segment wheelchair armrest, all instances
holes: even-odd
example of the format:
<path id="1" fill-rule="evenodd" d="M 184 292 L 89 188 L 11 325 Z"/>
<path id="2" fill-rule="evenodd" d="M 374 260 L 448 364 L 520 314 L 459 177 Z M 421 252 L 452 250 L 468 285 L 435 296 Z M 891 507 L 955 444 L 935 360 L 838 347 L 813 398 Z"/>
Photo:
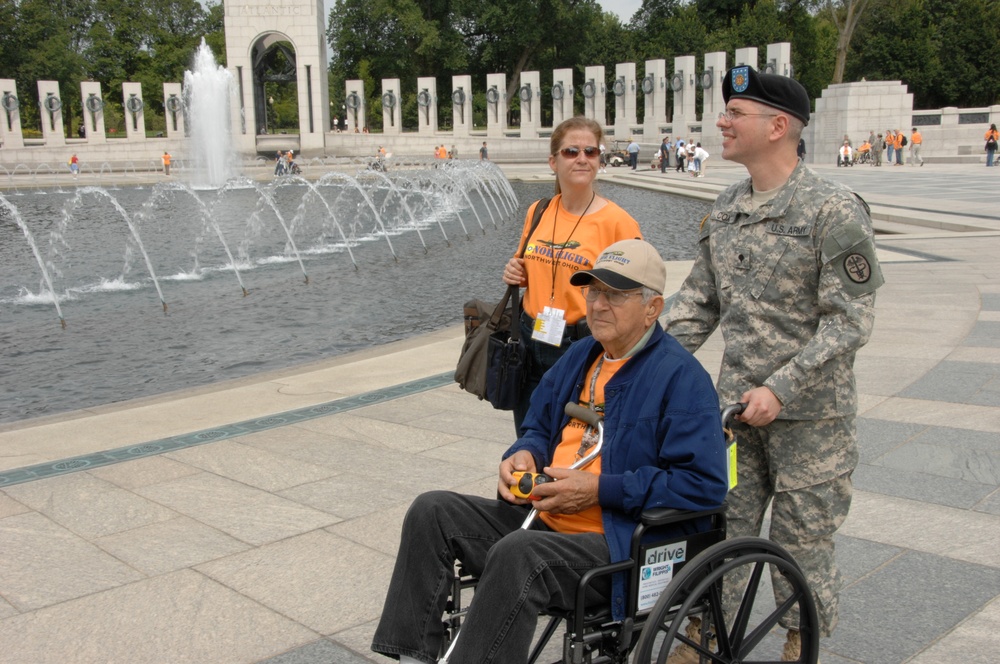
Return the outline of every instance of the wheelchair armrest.
<path id="1" fill-rule="evenodd" d="M 644 511 L 641 515 L 641 523 L 648 528 L 669 525 L 708 516 L 712 516 L 725 513 L 726 508 L 725 504 L 718 507 L 705 510 L 701 510 L 695 511 L 670 508 L 655 508 Z"/>

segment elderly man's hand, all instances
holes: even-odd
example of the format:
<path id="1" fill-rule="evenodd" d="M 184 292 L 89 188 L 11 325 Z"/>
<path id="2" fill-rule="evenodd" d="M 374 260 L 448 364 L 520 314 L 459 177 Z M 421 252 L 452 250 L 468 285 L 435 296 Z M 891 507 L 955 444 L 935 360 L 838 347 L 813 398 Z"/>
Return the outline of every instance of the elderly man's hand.
<path id="1" fill-rule="evenodd" d="M 598 504 L 598 493 L 599 481 L 598 476 L 581 470 L 574 470 L 546 467 L 543 472 L 558 481 L 537 485 L 531 496 L 538 499 L 532 503 L 537 510 L 556 514 L 574 514 Z"/>
<path id="2" fill-rule="evenodd" d="M 742 422 L 755 427 L 766 426 L 776 419 L 782 408 L 782 404 L 769 388 L 762 386 L 750 390 L 744 393 L 741 398 L 741 402 L 748 404 L 743 413 L 737 417 Z"/>
<path id="3" fill-rule="evenodd" d="M 512 473 L 516 471 L 537 472 L 533 456 L 527 450 L 520 450 L 501 462 L 499 469 L 498 492 L 502 499 L 515 504 L 529 504 L 527 500 L 516 497 L 510 491 L 510 486 L 515 483 Z"/>

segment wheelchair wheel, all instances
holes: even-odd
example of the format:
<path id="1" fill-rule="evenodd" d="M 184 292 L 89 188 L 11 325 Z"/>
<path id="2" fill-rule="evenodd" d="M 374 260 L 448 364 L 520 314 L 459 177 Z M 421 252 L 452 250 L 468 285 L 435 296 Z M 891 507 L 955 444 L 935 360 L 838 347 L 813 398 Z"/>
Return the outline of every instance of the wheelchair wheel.
<path id="1" fill-rule="evenodd" d="M 781 656 L 786 630 L 781 621 L 800 632 L 801 642 L 799 662 L 814 664 L 819 657 L 819 627 L 815 603 L 804 576 L 793 559 L 784 549 L 766 539 L 744 537 L 723 541 L 707 549 L 686 565 L 663 591 L 647 619 L 636 646 L 633 664 L 664 663 L 675 648 L 684 643 L 695 650 L 705 663 L 746 664 L 777 661 Z M 688 617 L 701 614 L 703 631 L 710 637 L 695 641 L 685 633 Z M 734 592 L 735 615 L 727 614 L 723 601 L 723 587 L 728 583 L 744 588 L 741 598 Z M 776 577 L 788 593 L 788 599 L 775 608 L 770 581 Z"/>

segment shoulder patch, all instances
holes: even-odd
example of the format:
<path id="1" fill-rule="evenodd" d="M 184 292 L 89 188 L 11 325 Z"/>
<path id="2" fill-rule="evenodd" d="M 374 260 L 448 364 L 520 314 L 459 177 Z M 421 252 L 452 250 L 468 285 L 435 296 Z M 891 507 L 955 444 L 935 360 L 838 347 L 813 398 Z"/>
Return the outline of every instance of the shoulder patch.
<path id="1" fill-rule="evenodd" d="M 821 249 L 821 257 L 824 264 L 829 264 L 842 283 L 845 292 L 853 298 L 873 292 L 885 282 L 877 258 L 874 242 L 864 229 L 856 225 L 844 225 L 834 229 L 825 240 Z"/>

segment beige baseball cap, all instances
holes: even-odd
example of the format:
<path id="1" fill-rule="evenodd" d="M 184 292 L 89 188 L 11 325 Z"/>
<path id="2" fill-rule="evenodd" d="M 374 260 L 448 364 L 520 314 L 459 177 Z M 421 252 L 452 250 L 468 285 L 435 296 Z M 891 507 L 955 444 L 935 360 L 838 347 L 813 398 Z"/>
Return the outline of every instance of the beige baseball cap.
<path id="1" fill-rule="evenodd" d="M 637 239 L 629 239 L 614 243 L 601 252 L 591 270 L 576 272 L 570 279 L 571 285 L 582 286 L 590 283 L 592 279 L 596 279 L 617 290 L 630 290 L 642 287 L 647 287 L 662 295 L 665 287 L 666 275 L 665 265 L 657 250 L 648 242 Z"/>

